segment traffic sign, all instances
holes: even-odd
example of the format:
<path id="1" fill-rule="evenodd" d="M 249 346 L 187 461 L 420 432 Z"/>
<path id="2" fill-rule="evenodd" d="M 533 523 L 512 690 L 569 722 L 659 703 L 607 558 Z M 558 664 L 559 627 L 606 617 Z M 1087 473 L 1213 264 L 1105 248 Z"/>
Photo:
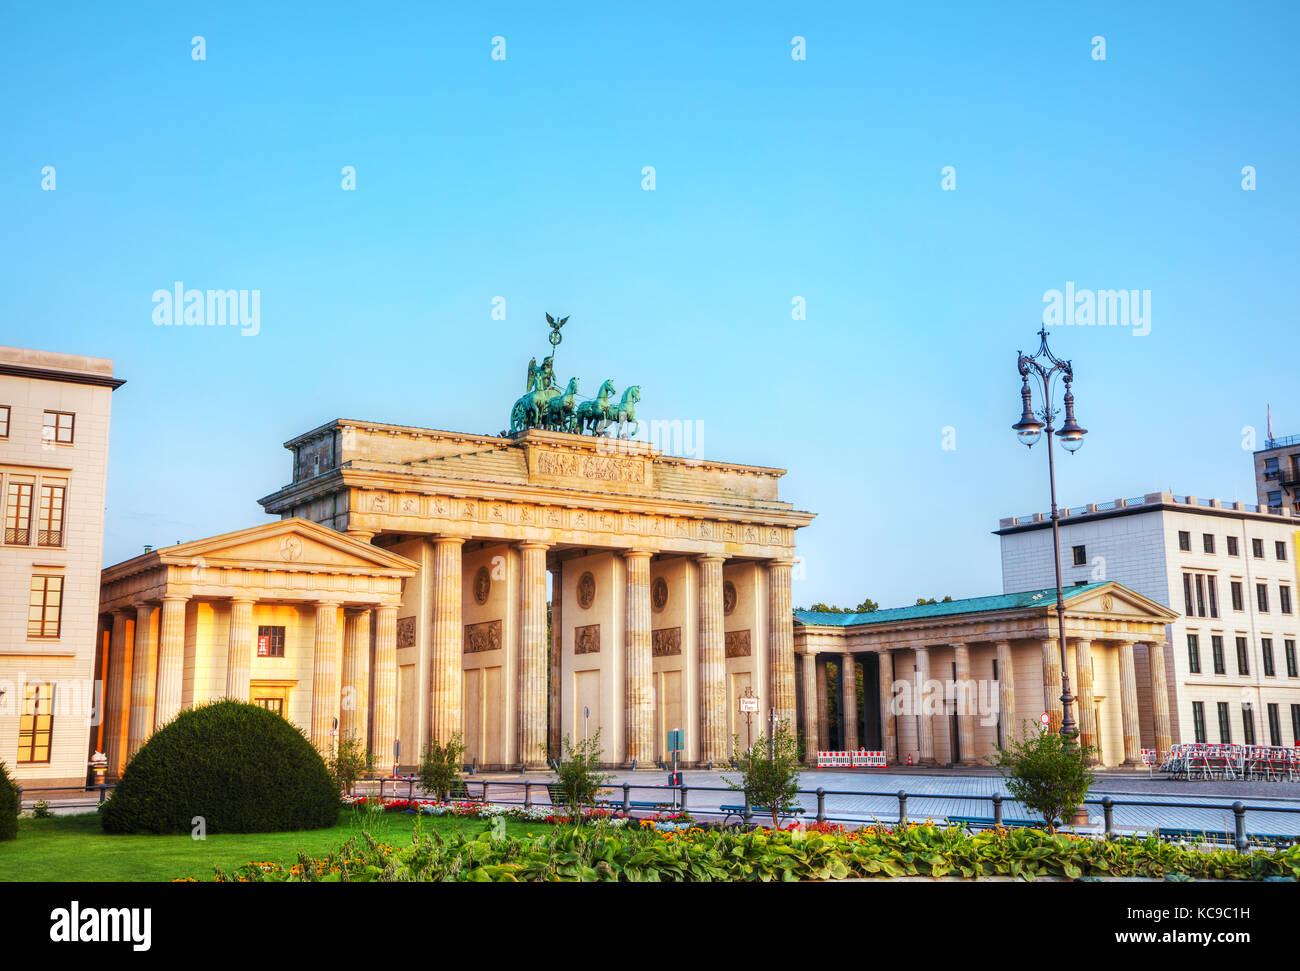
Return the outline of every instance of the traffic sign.
<path id="1" fill-rule="evenodd" d="M 1050 722 L 1049 716 L 1048 712 L 1044 711 L 1040 716 L 1040 723 L 1044 726 L 1048 726 Z"/>
<path id="2" fill-rule="evenodd" d="M 752 713 L 758 711 L 758 699 L 755 697 L 745 697 L 743 696 L 739 698 L 739 711 L 743 713 L 748 712 Z"/>
<path id="3" fill-rule="evenodd" d="M 669 752 L 683 751 L 685 747 L 684 742 L 684 730 L 677 729 L 667 731 L 666 741 L 667 741 L 666 747 Z"/>

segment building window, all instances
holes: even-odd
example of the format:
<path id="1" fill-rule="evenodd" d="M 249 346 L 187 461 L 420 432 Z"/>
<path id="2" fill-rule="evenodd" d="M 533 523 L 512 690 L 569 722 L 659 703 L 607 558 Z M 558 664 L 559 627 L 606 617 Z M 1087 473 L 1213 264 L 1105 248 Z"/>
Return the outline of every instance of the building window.
<path id="1" fill-rule="evenodd" d="M 284 699 L 281 697 L 254 697 L 253 703 L 274 712 L 279 715 L 283 716 Z"/>
<path id="2" fill-rule="evenodd" d="M 1184 573 L 1183 579 L 1185 606 L 1185 615 L 1190 617 L 1195 615 L 1194 606 L 1192 596 L 1192 584 L 1191 575 Z"/>
<path id="3" fill-rule="evenodd" d="M 1247 638 L 1243 636 L 1236 636 L 1237 672 L 1239 676 L 1249 676 L 1249 670 L 1247 642 Z"/>
<path id="4" fill-rule="evenodd" d="M 59 444 L 72 444 L 74 440 L 74 431 L 75 415 L 71 413 L 47 411 L 44 414 L 43 441 Z"/>
<path id="5" fill-rule="evenodd" d="M 1291 704 L 1291 714 L 1293 730 L 1293 744 L 1300 744 L 1300 704 Z"/>
<path id="6" fill-rule="evenodd" d="M 1283 745 L 1281 733 L 1279 705 L 1276 703 L 1269 703 L 1267 706 L 1267 712 L 1270 740 L 1269 744 L 1274 747 Z"/>
<path id="7" fill-rule="evenodd" d="M 19 735 L 16 761 L 21 764 L 40 763 L 49 763 L 52 731 L 52 687 L 49 683 L 39 684 L 26 684 L 24 688 L 23 707 L 19 725 Z"/>
<path id="8" fill-rule="evenodd" d="M 1251 540 L 1252 544 L 1252 553 L 1255 559 L 1264 559 L 1264 553 L 1263 540 L 1256 538 Z"/>
<path id="9" fill-rule="evenodd" d="M 1199 701 L 1192 702 L 1194 735 L 1195 741 L 1199 743 L 1203 743 L 1207 741 L 1204 711 L 1204 703 Z"/>
<path id="10" fill-rule="evenodd" d="M 1300 676 L 1300 670 L 1298 670 L 1296 651 L 1296 643 L 1294 639 L 1286 639 L 1284 642 L 1284 649 L 1285 661 L 1287 669 L 1287 677 L 1294 678 Z"/>
<path id="11" fill-rule="evenodd" d="M 1178 531 L 1178 545 L 1180 551 L 1190 551 L 1191 548 L 1190 531 Z"/>
<path id="12" fill-rule="evenodd" d="M 259 626 L 258 633 L 257 657 L 284 657 L 285 626 Z"/>
<path id="13" fill-rule="evenodd" d="M 0 406 L 0 439 L 8 438 L 9 434 L 10 416 L 10 406 Z"/>
<path id="14" fill-rule="evenodd" d="M 1261 638 L 1261 650 L 1263 658 L 1264 675 L 1268 677 L 1275 677 L 1275 670 L 1271 638 Z"/>
<path id="15" fill-rule="evenodd" d="M 11 479 L 8 486 L 5 514 L 5 545 L 28 545 L 30 541 L 30 525 L 33 490 L 33 483 L 29 481 L 15 481 Z"/>
<path id="16" fill-rule="evenodd" d="M 30 588 L 28 630 L 28 638 L 58 638 L 60 631 L 61 608 L 63 587 L 63 577 L 59 575 L 33 575 Z"/>
<path id="17" fill-rule="evenodd" d="M 1288 614 L 1292 613 L 1291 604 L 1291 592 L 1289 587 L 1285 585 L 1279 585 L 1279 608 L 1281 613 Z"/>
<path id="18" fill-rule="evenodd" d="M 1217 580 L 1215 576 L 1211 575 L 1206 576 L 1207 593 L 1209 605 L 1209 614 L 1211 618 L 1219 618 L 1219 613 L 1217 587 Z"/>
<path id="19" fill-rule="evenodd" d="M 1221 744 L 1230 744 L 1232 740 L 1231 735 L 1229 711 L 1229 704 L 1226 702 L 1217 702 L 1217 708 L 1218 726 Z"/>
<path id="20" fill-rule="evenodd" d="M 1238 538 L 1230 535 L 1226 537 L 1227 553 L 1230 556 L 1239 556 Z"/>
<path id="21" fill-rule="evenodd" d="M 1242 582 L 1233 580 L 1230 583 L 1232 606 L 1234 611 L 1244 611 L 1244 596 Z"/>
<path id="22" fill-rule="evenodd" d="M 1267 493 L 1268 505 L 1271 507 L 1280 507 L 1282 503 L 1281 500 L 1281 490 L 1274 490 Z"/>
<path id="23" fill-rule="evenodd" d="M 42 484 L 41 488 L 37 532 L 37 545 L 49 547 L 61 547 L 63 543 L 63 527 L 66 486 Z"/>
<path id="24" fill-rule="evenodd" d="M 1213 534 L 1203 534 L 1203 548 L 1205 553 L 1210 554 L 1215 553 L 1215 538 Z"/>
<path id="25" fill-rule="evenodd" d="M 1080 545 L 1072 546 L 1073 562 L 1073 566 L 1087 566 L 1086 546 Z"/>
<path id="26" fill-rule="evenodd" d="M 1286 543 L 1283 541 L 1275 541 L 1275 551 L 1276 559 L 1280 561 L 1287 561 Z"/>
<path id="27" fill-rule="evenodd" d="M 1255 729 L 1253 718 L 1253 706 L 1246 702 L 1242 707 L 1243 730 L 1244 736 L 1243 740 L 1245 745 L 1252 745 L 1256 744 Z M 1225 743 L 1230 740 L 1225 739 Z"/>
<path id="28" fill-rule="evenodd" d="M 1189 662 L 1189 669 L 1191 673 L 1200 673 L 1201 668 L 1200 663 L 1198 635 L 1189 633 L 1187 639 Z"/>
<path id="29" fill-rule="evenodd" d="M 1269 613 L 1268 590 L 1267 583 L 1259 583 L 1257 586 L 1257 596 L 1258 610 L 1262 613 Z"/>
<path id="30" fill-rule="evenodd" d="M 1223 638 L 1219 635 L 1211 635 L 1213 668 L 1215 674 L 1225 674 L 1226 670 L 1223 646 Z"/>

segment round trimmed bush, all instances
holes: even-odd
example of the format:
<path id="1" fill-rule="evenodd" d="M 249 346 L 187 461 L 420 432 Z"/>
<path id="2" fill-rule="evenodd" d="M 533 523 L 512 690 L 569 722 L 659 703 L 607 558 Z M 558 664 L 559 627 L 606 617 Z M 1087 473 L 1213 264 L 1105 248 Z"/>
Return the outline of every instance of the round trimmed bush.
<path id="1" fill-rule="evenodd" d="M 300 729 L 279 715 L 259 706 L 226 699 L 183 712 L 152 736 L 129 763 L 118 785 L 102 808 L 102 827 L 108 833 L 192 833 L 200 816 L 207 833 L 239 833 L 287 831 L 328 827 L 336 823 L 341 807 L 340 793 L 319 753 Z"/>
<path id="2" fill-rule="evenodd" d="M 0 760 L 0 841 L 16 839 L 17 833 L 17 824 L 20 806 L 20 798 L 17 783 L 9 776 L 6 764 Z"/>

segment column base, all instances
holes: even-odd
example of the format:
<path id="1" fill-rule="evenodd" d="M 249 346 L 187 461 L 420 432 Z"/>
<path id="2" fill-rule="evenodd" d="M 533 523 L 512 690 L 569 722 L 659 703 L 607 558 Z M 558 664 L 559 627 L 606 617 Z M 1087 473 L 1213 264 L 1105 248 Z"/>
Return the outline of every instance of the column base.
<path id="1" fill-rule="evenodd" d="M 1146 768 L 1146 763 L 1137 759 L 1126 759 L 1117 767 L 1120 768 L 1133 769 Z"/>
<path id="2" fill-rule="evenodd" d="M 955 763 L 955 767 L 962 768 L 974 768 L 979 767 L 980 763 L 974 760 L 967 760 L 963 759 Z"/>

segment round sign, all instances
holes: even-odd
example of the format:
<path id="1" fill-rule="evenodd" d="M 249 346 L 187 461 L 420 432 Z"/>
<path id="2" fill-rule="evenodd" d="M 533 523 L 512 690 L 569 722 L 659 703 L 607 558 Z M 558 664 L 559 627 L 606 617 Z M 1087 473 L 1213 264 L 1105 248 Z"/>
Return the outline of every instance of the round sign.
<path id="1" fill-rule="evenodd" d="M 1050 720 L 1048 712 L 1043 712 L 1040 716 L 1040 723 L 1045 726 L 1049 725 Z"/>

